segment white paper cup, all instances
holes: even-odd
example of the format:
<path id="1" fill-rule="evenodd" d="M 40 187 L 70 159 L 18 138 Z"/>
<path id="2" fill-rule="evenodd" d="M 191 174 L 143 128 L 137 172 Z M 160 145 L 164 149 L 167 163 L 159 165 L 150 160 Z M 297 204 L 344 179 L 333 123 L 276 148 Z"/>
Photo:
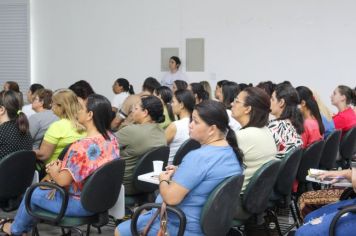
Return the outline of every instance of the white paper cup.
<path id="1" fill-rule="evenodd" d="M 163 161 L 153 161 L 153 169 L 154 173 L 158 173 L 157 174 L 162 172 L 163 166 Z"/>

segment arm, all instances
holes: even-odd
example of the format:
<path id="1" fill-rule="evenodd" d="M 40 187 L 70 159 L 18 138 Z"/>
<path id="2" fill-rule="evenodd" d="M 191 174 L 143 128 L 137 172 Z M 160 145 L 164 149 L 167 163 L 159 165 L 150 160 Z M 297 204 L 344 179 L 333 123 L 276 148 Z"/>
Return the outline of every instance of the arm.
<path id="1" fill-rule="evenodd" d="M 352 176 L 351 174 L 352 178 L 352 186 L 355 193 L 356 191 L 356 168 L 352 168 L 351 173 L 352 171 Z"/>
<path id="2" fill-rule="evenodd" d="M 322 173 L 318 174 L 317 173 L 317 178 L 321 180 L 324 180 L 326 178 L 331 178 L 342 177 L 350 181 L 351 183 L 353 175 L 353 173 L 351 176 L 351 170 L 349 169 L 344 169 L 346 170 L 334 171 L 326 171 Z M 355 173 L 355 185 L 356 183 L 356 171 L 354 171 Z M 338 179 L 334 179 L 336 180 Z M 338 181 L 334 181 L 336 182 Z"/>
<path id="3" fill-rule="evenodd" d="M 164 201 L 169 205 L 177 205 L 182 202 L 182 201 L 187 194 L 190 191 L 179 184 L 176 183 L 171 181 L 171 177 L 175 172 L 176 168 L 171 168 L 167 167 L 167 171 L 161 173 L 159 177 L 160 183 L 159 185 L 160 193 Z"/>
<path id="4" fill-rule="evenodd" d="M 58 161 L 54 161 L 46 165 L 46 171 L 50 176 L 59 186 L 64 187 L 68 186 L 73 182 L 73 178 L 69 171 L 66 169 L 61 170 L 61 161 L 57 160 Z"/>
<path id="5" fill-rule="evenodd" d="M 50 158 L 54 152 L 55 149 L 57 145 L 53 144 L 50 143 L 44 140 L 43 141 L 41 144 L 40 149 L 36 150 L 34 150 L 36 154 L 38 160 L 44 161 Z"/>
<path id="6" fill-rule="evenodd" d="M 167 142 L 167 144 L 170 144 L 173 140 L 175 136 L 177 131 L 176 126 L 173 121 L 166 129 L 165 131 L 165 135 Z"/>

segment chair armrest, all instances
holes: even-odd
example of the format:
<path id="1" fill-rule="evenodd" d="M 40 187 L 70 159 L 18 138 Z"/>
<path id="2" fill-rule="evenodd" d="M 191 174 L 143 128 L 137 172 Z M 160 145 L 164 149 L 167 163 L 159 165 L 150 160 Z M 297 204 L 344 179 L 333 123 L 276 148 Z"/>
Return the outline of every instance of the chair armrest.
<path id="1" fill-rule="evenodd" d="M 161 205 L 160 203 L 147 203 L 137 208 L 134 213 L 132 217 L 131 226 L 131 232 L 134 236 L 138 236 L 140 235 L 137 230 L 137 222 L 138 218 L 143 210 L 151 210 L 152 208 L 156 208 L 160 211 Z M 186 225 L 186 217 L 183 211 L 180 209 L 176 207 L 170 206 L 167 205 L 166 210 L 169 212 L 175 213 L 178 217 L 180 221 L 178 233 L 177 235 L 179 236 L 184 234 L 185 229 Z"/>
<path id="2" fill-rule="evenodd" d="M 38 219 L 42 219 L 55 223 L 57 223 L 62 219 L 67 208 L 68 202 L 68 193 L 65 189 L 54 183 L 46 182 L 39 182 L 41 183 L 37 183 L 30 186 L 26 193 L 25 200 L 25 204 L 27 212 L 32 216 Z M 53 219 L 53 218 L 40 215 L 36 214 L 33 210 L 31 204 L 31 198 L 34 190 L 39 187 L 43 187 L 41 186 L 49 188 L 54 189 L 59 192 L 62 196 L 61 208 L 56 218 Z"/>
<path id="3" fill-rule="evenodd" d="M 342 215 L 349 212 L 354 213 L 356 213 L 356 205 L 349 205 L 351 206 L 347 206 L 343 208 L 341 208 L 341 209 L 334 217 L 330 225 L 329 232 L 329 236 L 333 236 L 336 235 L 336 226 L 337 222 Z"/>

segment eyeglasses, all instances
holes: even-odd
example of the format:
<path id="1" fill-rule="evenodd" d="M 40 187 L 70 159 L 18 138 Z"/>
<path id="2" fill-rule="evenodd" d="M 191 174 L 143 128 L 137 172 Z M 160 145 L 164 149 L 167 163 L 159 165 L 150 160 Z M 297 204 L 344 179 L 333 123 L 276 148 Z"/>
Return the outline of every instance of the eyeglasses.
<path id="1" fill-rule="evenodd" d="M 246 103 L 239 101 L 236 97 L 234 100 L 234 103 L 237 103 L 235 104 L 239 103 L 243 105 Z"/>

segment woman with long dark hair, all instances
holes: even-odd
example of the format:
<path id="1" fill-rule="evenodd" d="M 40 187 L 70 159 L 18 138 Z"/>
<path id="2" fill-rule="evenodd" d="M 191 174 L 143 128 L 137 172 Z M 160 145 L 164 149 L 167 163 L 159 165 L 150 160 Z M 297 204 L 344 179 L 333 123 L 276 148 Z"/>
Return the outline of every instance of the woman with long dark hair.
<path id="1" fill-rule="evenodd" d="M 167 167 L 166 171 L 162 172 L 159 177 L 160 182 L 159 187 L 160 194 L 155 201 L 159 203 L 165 202 L 169 205 L 176 205 L 186 214 L 187 222 L 184 235 L 189 236 L 203 235 L 200 224 L 201 211 L 208 198 L 209 194 L 213 191 L 215 187 L 228 177 L 242 174 L 242 156 L 237 146 L 235 134 L 228 125 L 228 116 L 224 107 L 221 103 L 209 100 L 196 105 L 192 115 L 192 121 L 189 126 L 191 138 L 196 140 L 201 144 L 200 148 L 190 152 L 183 158 L 182 162 L 178 168 L 172 165 Z M 169 214 L 168 225 L 169 235 L 177 235 L 178 229 L 178 220 L 176 216 Z M 156 210 L 152 210 L 139 217 L 137 224 L 139 231 L 142 231 Z M 130 235 L 130 226 L 131 220 L 120 223 L 114 235 Z M 159 219 L 156 219 L 153 223 L 150 230 L 150 235 L 156 235 L 159 229 Z"/>
<path id="2" fill-rule="evenodd" d="M 112 110 L 115 112 L 119 111 L 121 108 L 123 103 L 128 96 L 134 94 L 133 86 L 129 83 L 129 81 L 123 78 L 118 78 L 114 83 L 112 87 L 113 91 L 115 95 L 113 98 L 111 102 L 112 106 Z"/>
<path id="3" fill-rule="evenodd" d="M 154 95 L 158 97 L 162 102 L 163 103 L 165 120 L 163 123 L 160 123 L 160 127 L 163 129 L 166 129 L 171 123 L 171 122 L 175 120 L 175 117 L 173 112 L 171 102 L 172 104 L 173 93 L 171 89 L 166 86 L 160 86 L 154 90 Z"/>

